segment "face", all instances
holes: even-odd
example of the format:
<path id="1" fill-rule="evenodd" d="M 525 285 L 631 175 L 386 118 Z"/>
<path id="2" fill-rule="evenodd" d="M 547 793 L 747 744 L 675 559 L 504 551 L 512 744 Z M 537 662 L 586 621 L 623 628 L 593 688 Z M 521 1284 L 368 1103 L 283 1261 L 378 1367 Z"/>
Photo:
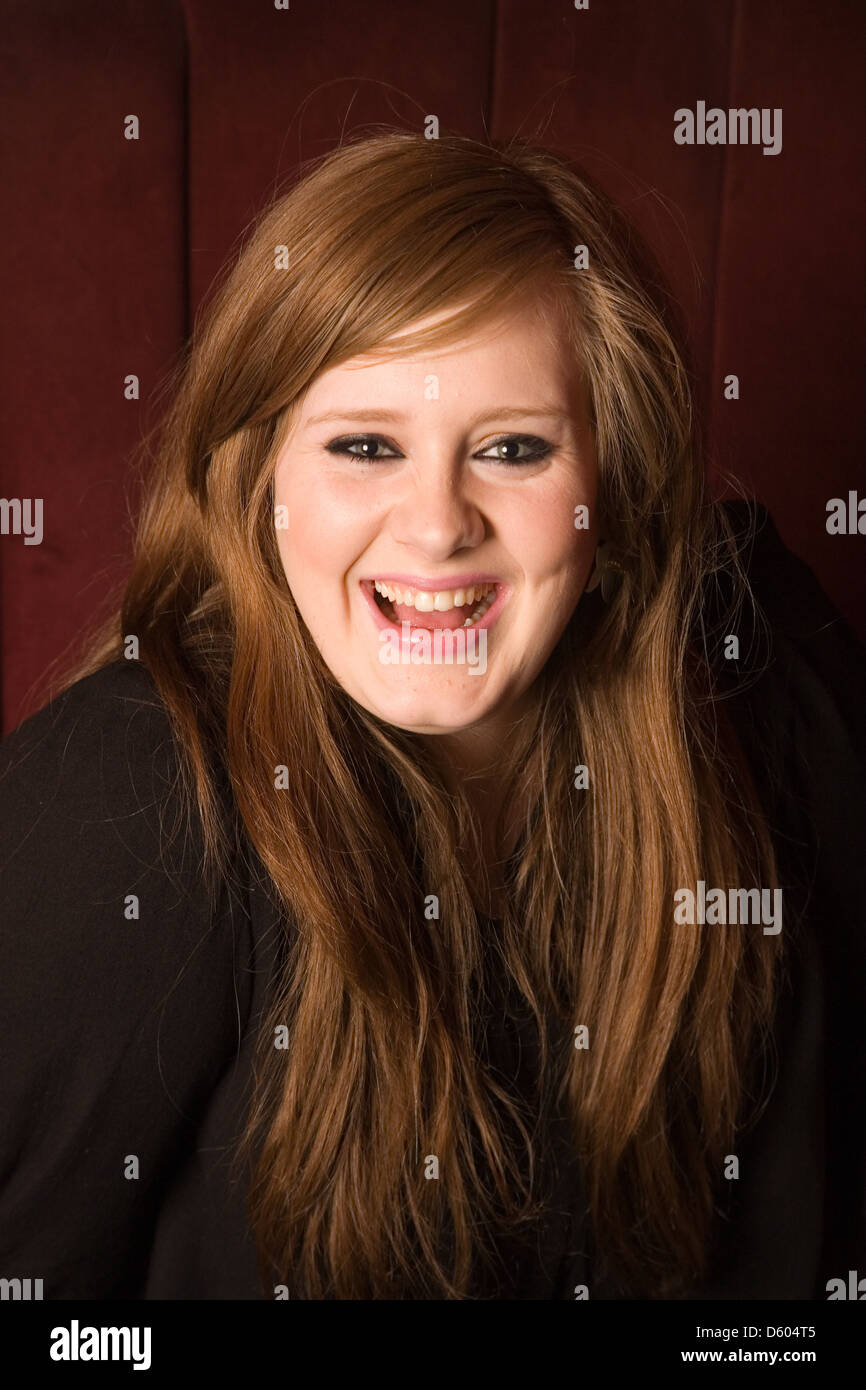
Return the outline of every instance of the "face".
<path id="1" fill-rule="evenodd" d="M 488 740 L 503 736 L 570 619 L 591 571 L 595 547 L 596 462 L 582 381 L 560 325 L 532 303 L 445 349 L 397 358 L 360 357 L 325 371 L 311 384 L 276 461 L 274 484 L 276 531 L 286 577 L 298 610 L 330 671 L 350 696 L 382 721 L 423 734 L 467 734 Z"/>

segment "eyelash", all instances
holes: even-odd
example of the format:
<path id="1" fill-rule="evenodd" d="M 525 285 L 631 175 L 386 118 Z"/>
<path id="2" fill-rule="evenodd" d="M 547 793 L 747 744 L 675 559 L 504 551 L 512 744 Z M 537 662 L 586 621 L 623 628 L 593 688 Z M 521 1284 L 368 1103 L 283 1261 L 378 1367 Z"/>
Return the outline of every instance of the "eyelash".
<path id="1" fill-rule="evenodd" d="M 530 455 L 515 459 L 501 458 L 482 458 L 482 461 L 499 463 L 507 467 L 516 467 L 542 461 L 555 447 L 539 437 L 519 434 L 509 434 L 496 439 L 487 446 L 488 451 L 506 442 L 515 441 L 524 446 L 536 446 Z M 394 461 L 401 456 L 399 452 L 382 457 L 372 458 L 350 452 L 350 446 L 364 442 L 377 441 L 393 448 L 384 436 L 376 434 L 359 434 L 338 438 L 325 445 L 326 450 L 335 455 L 347 457 L 357 462 L 374 464 Z"/>

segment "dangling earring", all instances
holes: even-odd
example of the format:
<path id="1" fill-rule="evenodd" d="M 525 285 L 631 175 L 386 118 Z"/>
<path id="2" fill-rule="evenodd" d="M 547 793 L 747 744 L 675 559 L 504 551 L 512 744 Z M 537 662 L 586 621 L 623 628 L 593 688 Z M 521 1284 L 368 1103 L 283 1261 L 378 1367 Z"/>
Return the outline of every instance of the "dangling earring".
<path id="1" fill-rule="evenodd" d="M 613 557 L 613 549 L 610 543 L 606 541 L 601 541 L 596 548 L 595 565 L 590 579 L 586 586 L 586 592 L 591 591 L 600 585 L 602 600 L 607 603 L 611 600 L 625 572 L 623 568 Z"/>

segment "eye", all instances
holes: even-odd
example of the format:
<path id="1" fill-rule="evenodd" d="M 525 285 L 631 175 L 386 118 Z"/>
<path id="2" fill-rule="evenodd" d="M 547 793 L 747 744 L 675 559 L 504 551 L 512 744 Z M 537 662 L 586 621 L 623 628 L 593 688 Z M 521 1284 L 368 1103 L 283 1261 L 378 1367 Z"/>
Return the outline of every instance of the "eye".
<path id="1" fill-rule="evenodd" d="M 537 462 L 546 457 L 552 450 L 553 446 L 545 440 L 538 437 L 525 435 L 508 435 L 488 446 L 486 451 L 475 455 L 476 458 L 490 458 L 489 450 L 493 449 L 498 451 L 496 456 L 490 460 L 510 465 L 519 465 Z M 518 451 L 526 448 L 529 452 L 521 455 Z"/>
<path id="2" fill-rule="evenodd" d="M 382 454 L 377 452 L 380 444 L 388 444 L 382 436 L 366 434 L 341 437 L 332 441 L 325 446 L 328 452 L 337 455 L 342 455 L 360 461 L 373 462 L 384 461 L 385 459 L 403 457 L 397 452 Z M 360 452 L 353 452 L 357 448 Z"/>
<path id="3" fill-rule="evenodd" d="M 474 457 L 508 465 L 524 465 L 540 461 L 552 451 L 553 447 L 549 442 L 539 437 L 526 435 L 507 435 L 496 441 Z M 374 434 L 359 434 L 340 437 L 329 442 L 325 447 L 328 452 L 364 462 L 379 462 L 403 457 L 384 437 Z M 387 453 L 380 451 L 380 446 L 391 450 Z M 490 450 L 496 450 L 498 454 L 491 456 Z"/>

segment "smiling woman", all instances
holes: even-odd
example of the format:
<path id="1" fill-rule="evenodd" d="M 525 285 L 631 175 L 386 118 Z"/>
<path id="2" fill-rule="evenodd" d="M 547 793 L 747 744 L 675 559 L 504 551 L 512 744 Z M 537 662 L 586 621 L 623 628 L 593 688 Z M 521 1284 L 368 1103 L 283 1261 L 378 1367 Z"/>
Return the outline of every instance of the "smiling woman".
<path id="1" fill-rule="evenodd" d="M 656 275 L 608 200 L 557 156 L 529 147 L 389 132 L 347 143 L 314 166 L 260 221 L 196 335 L 162 439 L 123 605 L 52 703 L 5 741 L 1 771 L 11 853 L 3 865 L 6 1087 L 0 1213 L 3 1264 L 44 1277 L 48 1297 L 553 1298 L 816 1298 L 863 1250 L 864 1189 L 863 1054 L 853 1043 L 863 981 L 862 893 L 840 908 L 840 888 L 866 859 L 853 802 L 865 785 L 861 736 L 846 711 L 864 685 L 862 654 L 764 515 L 708 498 L 685 366 Z M 676 920 L 677 896 L 697 882 L 742 895 L 784 893 L 784 931 L 768 933 L 736 914 L 722 924 Z M 829 789 L 821 769 L 829 747 L 849 779 Z M 484 666 L 456 656 L 483 642 Z M 411 659 L 382 659 L 395 642 Z"/>
<path id="2" fill-rule="evenodd" d="M 426 734 L 450 734 L 470 759 L 472 749 L 508 737 L 531 687 L 574 611 L 593 564 L 596 528 L 574 529 L 574 508 L 585 504 L 595 516 L 597 469 L 587 406 L 565 324 L 538 292 L 445 350 L 429 348 L 394 359 L 360 355 L 320 373 L 297 408 L 275 461 L 275 504 L 285 507 L 291 525 L 277 532 L 282 564 L 298 610 L 333 675 L 356 702 L 388 724 Z M 487 680 L 469 681 L 472 666 L 449 664 L 404 667 L 399 675 L 381 660 L 383 628 L 416 630 L 474 628 L 487 632 Z M 416 325 L 432 332 L 449 318 L 440 314 Z M 363 432 L 334 437 L 334 430 L 352 423 Z"/>

